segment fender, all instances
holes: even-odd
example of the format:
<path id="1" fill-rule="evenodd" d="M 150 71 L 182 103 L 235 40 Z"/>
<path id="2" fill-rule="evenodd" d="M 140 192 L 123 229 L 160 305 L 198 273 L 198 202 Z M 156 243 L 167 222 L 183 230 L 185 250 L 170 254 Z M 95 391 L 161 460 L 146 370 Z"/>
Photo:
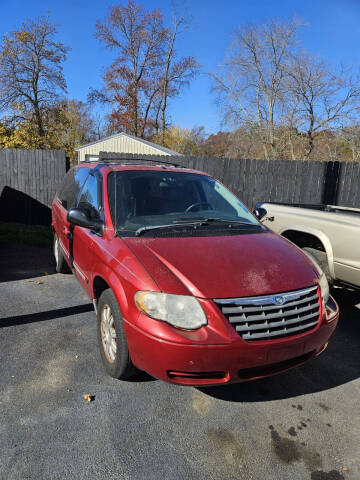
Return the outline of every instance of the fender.
<path id="1" fill-rule="evenodd" d="M 94 281 L 96 277 L 100 277 L 112 290 L 116 298 L 122 314 L 125 319 L 131 323 L 135 323 L 139 313 L 134 301 L 132 299 L 138 289 L 143 289 L 156 291 L 160 290 L 149 275 L 147 281 L 138 285 L 132 279 L 137 279 L 136 272 L 131 271 L 130 269 L 120 262 L 116 265 L 116 269 L 114 269 L 99 259 L 98 260 L 95 266 L 95 270 L 91 278 L 91 300 L 94 302 L 96 296 L 94 290 Z"/>
<path id="2" fill-rule="evenodd" d="M 328 237 L 321 231 L 310 227 L 306 227 L 297 225 L 288 225 L 277 232 L 281 235 L 288 230 L 292 230 L 297 231 L 303 233 L 307 233 L 317 237 L 324 247 L 327 255 L 329 270 L 331 276 L 335 279 L 334 260 L 333 251 L 331 243 Z"/>
<path id="3" fill-rule="evenodd" d="M 96 296 L 94 290 L 94 282 L 95 278 L 99 277 L 107 284 L 108 284 L 115 296 L 118 302 L 122 315 L 127 318 L 129 307 L 128 300 L 126 296 L 125 291 L 121 282 L 119 279 L 118 275 L 107 266 L 102 264 L 101 269 L 96 271 L 92 277 L 91 292 L 91 299 L 94 303 Z"/>
<path id="4" fill-rule="evenodd" d="M 94 280 L 98 277 L 102 279 L 109 287 L 112 291 L 118 303 L 123 320 L 124 330 L 125 328 L 125 334 L 128 340 L 128 345 L 131 358 L 136 357 L 136 347 L 130 336 L 131 330 L 130 332 L 131 324 L 136 325 L 140 313 L 135 304 L 129 304 L 123 285 L 118 276 L 114 271 L 104 264 L 101 264 L 100 271 L 97 269 L 96 273 L 92 276 L 91 293 L 92 300 L 94 305 L 95 311 L 97 313 L 94 288 Z"/>

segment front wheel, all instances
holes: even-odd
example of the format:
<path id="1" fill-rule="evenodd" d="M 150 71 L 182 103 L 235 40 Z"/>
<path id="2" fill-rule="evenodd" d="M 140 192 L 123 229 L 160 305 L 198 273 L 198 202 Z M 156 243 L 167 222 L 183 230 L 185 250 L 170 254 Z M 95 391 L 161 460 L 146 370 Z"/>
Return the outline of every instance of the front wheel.
<path id="1" fill-rule="evenodd" d="M 55 265 L 56 272 L 61 273 L 68 273 L 70 270 L 67 264 L 60 246 L 60 244 L 57 236 L 55 232 L 54 234 L 53 245 L 53 252 L 55 260 L 56 266 Z"/>
<path id="2" fill-rule="evenodd" d="M 119 379 L 125 379 L 136 374 L 137 370 L 133 365 L 130 356 L 126 338 L 121 313 L 116 298 L 111 290 L 107 289 L 102 293 L 98 302 L 97 314 L 98 324 L 98 336 L 101 358 L 107 372 L 111 377 Z"/>

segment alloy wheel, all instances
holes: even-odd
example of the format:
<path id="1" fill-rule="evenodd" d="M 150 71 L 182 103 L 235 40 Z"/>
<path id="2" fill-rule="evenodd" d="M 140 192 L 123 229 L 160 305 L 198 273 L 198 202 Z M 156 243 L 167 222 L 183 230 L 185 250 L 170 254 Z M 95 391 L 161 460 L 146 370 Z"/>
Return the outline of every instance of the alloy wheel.
<path id="1" fill-rule="evenodd" d="M 103 307 L 101 314 L 101 321 L 100 325 L 101 333 L 101 337 L 103 349 L 107 360 L 112 363 L 115 361 L 117 352 L 116 333 L 113 314 L 109 305 L 105 304 Z"/>

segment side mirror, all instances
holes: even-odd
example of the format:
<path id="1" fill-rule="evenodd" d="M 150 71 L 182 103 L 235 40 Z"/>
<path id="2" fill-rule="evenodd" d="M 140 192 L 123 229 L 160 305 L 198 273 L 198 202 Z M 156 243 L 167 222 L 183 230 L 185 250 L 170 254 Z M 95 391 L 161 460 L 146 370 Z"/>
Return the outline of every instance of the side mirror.
<path id="1" fill-rule="evenodd" d="M 265 208 L 261 207 L 256 207 L 253 212 L 255 216 L 256 216 L 258 220 L 260 220 L 266 216 L 267 212 L 267 210 Z"/>
<path id="2" fill-rule="evenodd" d="M 94 219 L 91 218 L 87 210 L 83 208 L 72 208 L 68 211 L 67 218 L 68 222 L 74 226 L 78 226 L 92 230 L 98 233 L 103 233 L 104 225 L 103 221 Z"/>

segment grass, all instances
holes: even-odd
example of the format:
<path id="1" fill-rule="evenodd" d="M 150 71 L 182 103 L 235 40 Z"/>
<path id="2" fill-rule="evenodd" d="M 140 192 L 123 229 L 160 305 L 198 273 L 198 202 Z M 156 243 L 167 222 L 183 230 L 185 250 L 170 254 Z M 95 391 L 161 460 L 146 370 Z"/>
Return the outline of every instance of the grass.
<path id="1" fill-rule="evenodd" d="M 8 223 L 0 222 L 0 242 L 17 243 L 37 246 L 42 247 L 51 247 L 53 239 L 51 234 L 50 227 L 42 226 L 38 226 L 26 225 L 14 223 Z"/>

